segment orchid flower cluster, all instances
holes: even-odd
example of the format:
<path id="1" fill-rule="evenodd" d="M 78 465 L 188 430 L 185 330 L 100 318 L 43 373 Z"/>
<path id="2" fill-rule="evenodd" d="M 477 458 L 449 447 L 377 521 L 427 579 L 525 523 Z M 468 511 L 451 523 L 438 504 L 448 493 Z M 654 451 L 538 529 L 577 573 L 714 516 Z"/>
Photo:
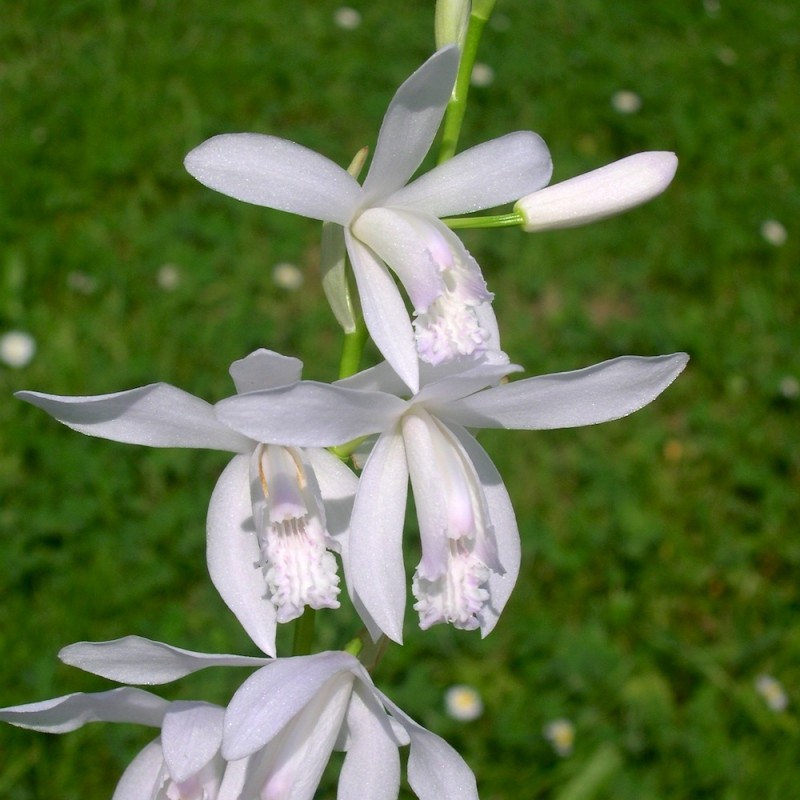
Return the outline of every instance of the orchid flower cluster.
<path id="1" fill-rule="evenodd" d="M 401 779 L 399 748 L 408 746 L 407 781 L 423 800 L 477 798 L 476 779 L 461 757 L 440 737 L 417 724 L 374 685 L 370 672 L 387 642 L 403 643 L 409 586 L 420 629 L 442 624 L 487 636 L 496 625 L 517 580 L 522 549 L 511 500 L 498 471 L 474 435 L 482 429 L 544 430 L 597 424 L 631 414 L 655 399 L 685 367 L 687 355 L 624 356 L 571 372 L 508 380 L 522 370 L 504 354 L 490 293 L 478 264 L 453 230 L 516 224 L 528 231 L 574 226 L 617 213 L 652 198 L 668 186 L 678 162 L 672 153 L 641 153 L 552 187 L 550 151 L 535 132 L 516 131 L 453 155 L 475 43 L 492 3 L 439 2 L 437 9 L 437 51 L 401 85 L 387 109 L 364 183 L 356 180 L 367 155 L 360 153 L 348 170 L 297 143 L 261 133 L 217 135 L 189 153 L 184 166 L 202 184 L 238 200 L 323 221 L 322 283 L 346 340 L 340 380 L 331 384 L 302 379 L 299 359 L 260 348 L 230 367 L 235 393 L 214 405 L 163 382 L 107 395 L 70 397 L 26 391 L 17 395 L 81 434 L 154 447 L 212 448 L 232 454 L 209 499 L 206 558 L 212 583 L 264 657 L 202 654 L 133 636 L 108 642 L 71 644 L 60 652 L 61 661 L 123 684 L 164 684 L 206 667 L 254 668 L 224 708 L 207 702 L 169 701 L 130 685 L 95 694 L 80 693 L 0 710 L 0 720 L 36 730 L 63 734 L 91 721 L 134 722 L 158 729 L 158 735 L 130 764 L 116 788 L 114 800 L 311 800 L 333 750 L 345 752 L 337 795 L 344 800 L 397 798 Z M 316 609 L 339 609 L 344 588 L 366 631 L 338 651 L 314 652 L 310 637 L 298 636 L 293 656 L 277 654 L 276 626 L 296 620 L 298 634 Z M 416 507 L 422 556 L 412 569 L 406 564 L 403 535 L 409 481 Z M 414 178 L 444 121 L 443 155 L 438 166 Z M 385 361 L 357 371 L 367 332 Z M 475 214 L 512 202 L 514 212 L 493 216 Z"/>

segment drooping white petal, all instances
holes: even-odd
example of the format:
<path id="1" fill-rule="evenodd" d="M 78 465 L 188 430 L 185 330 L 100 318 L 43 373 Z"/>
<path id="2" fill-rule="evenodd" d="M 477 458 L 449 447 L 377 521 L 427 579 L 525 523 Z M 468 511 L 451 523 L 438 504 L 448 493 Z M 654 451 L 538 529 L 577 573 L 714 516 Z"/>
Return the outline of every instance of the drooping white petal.
<path id="1" fill-rule="evenodd" d="M 382 702 L 396 720 L 405 728 L 410 740 L 410 749 L 407 767 L 409 784 L 420 800 L 478 800 L 477 788 L 474 775 L 459 754 L 440 737 L 420 726 L 387 697 L 377 690 Z"/>
<path id="2" fill-rule="evenodd" d="M 346 718 L 349 745 L 339 778 L 337 800 L 393 800 L 397 798 L 400 782 L 400 762 L 397 742 L 394 738 L 388 716 L 374 693 L 374 689 L 357 683 L 351 696 Z"/>
<path id="3" fill-rule="evenodd" d="M 552 173 L 552 163 L 548 148 L 540 136 L 530 131 L 519 131 L 482 143 L 460 153 L 426 173 L 393 194 L 385 201 L 386 205 L 407 207 L 439 217 L 473 212 L 491 208 L 514 201 L 520 197 L 547 185 Z"/>
<path id="4" fill-rule="evenodd" d="M 218 415 L 226 424 L 262 442 L 301 447 L 325 447 L 341 444 L 386 428 L 408 407 L 406 402 L 391 395 L 378 392 L 362 392 L 338 386 L 309 381 L 303 381 L 290 387 L 232 397 L 218 403 L 216 407 Z"/>
<path id="5" fill-rule="evenodd" d="M 595 424 L 623 417 L 638 410 L 653 400 L 670 385 L 687 364 L 688 356 L 682 353 L 652 357 L 624 356 L 579 370 L 534 377 L 491 388 L 450 404 L 439 412 L 440 416 L 468 427 L 520 429 L 555 429 Z"/>
<path id="6" fill-rule="evenodd" d="M 248 452 L 253 444 L 218 421 L 210 404 L 169 384 L 158 383 L 126 391 L 104 395 L 77 397 L 59 396 L 27 391 L 19 392 L 15 396 L 42 409 L 70 428 L 85 434 L 120 442 L 159 447 L 207 448 L 236 452 Z"/>
<path id="7" fill-rule="evenodd" d="M 365 464 L 353 510 L 350 537 L 350 584 L 376 625 L 390 638 L 402 644 L 402 629 L 406 595 L 406 580 L 403 562 L 402 538 L 408 482 L 408 471 L 403 441 L 398 432 L 390 431 L 379 438 Z"/>
<path id="8" fill-rule="evenodd" d="M 436 52 L 402 84 L 394 96 L 384 117 L 370 168 L 364 183 L 365 198 L 370 204 L 402 187 L 419 166 L 430 148 L 441 121 L 455 81 L 459 57 L 458 48 L 450 46 Z"/>
<path id="9" fill-rule="evenodd" d="M 247 798 L 263 798 L 267 800 L 313 800 L 321 777 L 341 730 L 355 678 L 350 670 L 335 672 L 276 736 L 260 751 L 250 757 L 251 765 L 240 797 Z"/>
<path id="10" fill-rule="evenodd" d="M 269 389 L 294 383 L 300 379 L 303 365 L 299 359 L 282 355 L 262 348 L 255 351 L 244 358 L 236 361 L 231 364 L 229 371 L 238 393 Z"/>
<path id="11" fill-rule="evenodd" d="M 299 144 L 273 136 L 251 133 L 238 133 L 215 136 L 192 150 L 183 162 L 188 172 L 202 184 L 235 199 L 324 221 L 332 221 L 346 226 L 362 197 L 362 191 L 356 180 L 331 160 Z"/>
<path id="12" fill-rule="evenodd" d="M 263 658 L 221 654 L 208 654 L 191 651 L 136 636 L 128 636 L 119 639 L 103 642 L 81 642 L 67 646 L 59 652 L 59 658 L 64 663 L 115 681 L 151 685 L 167 683 L 202 669 L 214 666 L 261 666 L 269 661 Z"/>
<path id="13" fill-rule="evenodd" d="M 374 342 L 384 357 L 413 392 L 419 387 L 419 369 L 413 329 L 402 297 L 388 269 L 374 253 L 355 238 L 349 230 L 345 230 L 345 240 L 360 298 L 364 322 Z"/>
<path id="14" fill-rule="evenodd" d="M 480 615 L 481 637 L 487 636 L 493 629 L 510 596 L 518 577 L 521 557 L 520 538 L 515 515 L 510 498 L 500 475 L 488 455 L 476 439 L 460 426 L 450 424 L 449 428 L 465 449 L 479 477 L 492 526 L 497 550 L 497 558 L 503 569 L 502 573 L 494 571 L 489 575 L 488 586 L 490 599 Z"/>
<path id="15" fill-rule="evenodd" d="M 165 767 L 163 754 L 160 739 L 156 739 L 145 747 L 133 760 L 125 770 L 115 789 L 112 800 L 152 800 L 159 783 L 163 780 Z"/>
<path id="16" fill-rule="evenodd" d="M 123 687 L 105 692 L 91 694 L 77 693 L 43 701 L 0 709 L 0 720 L 19 727 L 50 733 L 63 733 L 75 730 L 90 722 L 100 721 L 137 723 L 155 727 L 159 727 L 169 705 L 167 701 L 147 691 L 129 687 Z"/>
<path id="17" fill-rule="evenodd" d="M 250 676 L 242 685 L 229 703 L 224 724 L 223 756 L 229 760 L 236 760 L 255 752 L 275 737 L 295 715 L 306 706 L 328 680 L 337 673 L 356 669 L 358 661 L 346 652 L 325 652 L 314 655 L 279 659 Z"/>
<path id="18" fill-rule="evenodd" d="M 453 257 L 447 242 L 432 219 L 400 209 L 378 207 L 368 209 L 361 214 L 351 227 L 352 235 L 368 246 L 398 275 L 410 298 L 415 311 L 420 312 L 428 308 L 444 289 L 441 272 L 452 263 Z"/>
<path id="19" fill-rule="evenodd" d="M 276 614 L 275 607 L 266 596 L 266 584 L 260 567 L 261 555 L 254 524 L 250 488 L 250 456 L 241 455 L 232 459 L 218 480 L 210 501 L 207 520 L 207 560 L 210 578 L 223 600 L 261 650 L 271 656 L 275 657 Z"/>
<path id="20" fill-rule="evenodd" d="M 635 154 L 589 172 L 532 193 L 518 200 L 514 208 L 523 215 L 522 228 L 528 232 L 578 226 L 622 212 L 648 201 L 663 192 L 671 181 L 677 168 L 678 160 L 674 153 L 654 151 Z"/>
<path id="21" fill-rule="evenodd" d="M 422 548 L 422 557 L 418 568 L 425 577 L 432 580 L 442 575 L 447 569 L 448 535 L 448 495 L 464 494 L 463 473 L 447 469 L 437 456 L 436 447 L 437 443 L 435 427 L 428 415 L 421 409 L 416 413 L 412 412 L 403 417 L 401 426 L 408 470 L 414 495 Z M 464 514 L 469 515 L 468 502 L 465 505 Z"/>
<path id="22" fill-rule="evenodd" d="M 224 711 L 222 707 L 202 702 L 175 701 L 171 704 L 164 718 L 161 737 L 163 753 L 171 778 L 181 784 L 198 773 L 213 759 L 221 747 Z"/>
<path id="23" fill-rule="evenodd" d="M 349 530 L 352 508 L 358 484 L 358 478 L 340 459 L 323 449 L 309 448 L 304 452 L 315 473 L 325 506 L 327 531 L 338 545 Z"/>

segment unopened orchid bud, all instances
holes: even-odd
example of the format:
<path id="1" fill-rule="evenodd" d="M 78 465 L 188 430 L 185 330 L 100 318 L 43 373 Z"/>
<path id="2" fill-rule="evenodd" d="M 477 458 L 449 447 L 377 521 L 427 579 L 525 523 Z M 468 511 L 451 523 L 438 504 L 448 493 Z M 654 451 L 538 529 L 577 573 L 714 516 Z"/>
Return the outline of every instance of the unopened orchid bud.
<path id="1" fill-rule="evenodd" d="M 472 5 L 469 0 L 437 0 L 435 14 L 435 40 L 437 50 L 450 44 L 454 44 L 461 48 L 465 39 Z"/>
<path id="2" fill-rule="evenodd" d="M 619 213 L 646 202 L 663 192 L 671 181 L 677 168 L 678 161 L 674 152 L 654 151 L 635 154 L 584 174 L 539 190 L 518 200 L 514 208 L 523 217 L 522 228 L 527 232 L 578 226 Z"/>

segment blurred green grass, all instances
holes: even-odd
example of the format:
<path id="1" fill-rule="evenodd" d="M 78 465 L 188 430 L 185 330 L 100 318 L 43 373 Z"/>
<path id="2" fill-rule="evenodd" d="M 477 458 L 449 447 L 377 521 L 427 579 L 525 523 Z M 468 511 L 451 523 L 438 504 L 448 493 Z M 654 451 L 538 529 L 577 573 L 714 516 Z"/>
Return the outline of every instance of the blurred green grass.
<path id="1" fill-rule="evenodd" d="M 408 619 L 407 646 L 391 650 L 374 677 L 416 719 L 449 738 L 474 768 L 484 798 L 786 798 L 796 793 L 800 672 L 798 494 L 798 238 L 800 156 L 796 147 L 800 11 L 788 0 L 758 6 L 742 1 L 659 4 L 501 0 L 478 57 L 495 69 L 493 86 L 473 89 L 462 147 L 517 128 L 538 130 L 553 151 L 556 181 L 643 149 L 675 149 L 682 163 L 670 191 L 646 207 L 584 229 L 533 236 L 508 230 L 465 235 L 495 294 L 505 349 L 532 374 L 574 368 L 624 353 L 691 352 L 690 368 L 657 403 L 628 419 L 593 429 L 481 436 L 512 493 L 523 537 L 524 569 L 504 617 L 488 640 L 440 628 L 421 634 Z M 214 401 L 230 393 L 227 365 L 260 345 L 302 357 L 309 377 L 334 378 L 339 338 L 315 276 L 319 227 L 305 220 L 236 203 L 199 187 L 181 169 L 184 153 L 213 133 L 240 130 L 276 133 L 319 150 L 343 164 L 374 136 L 392 91 L 432 50 L 432 4 L 361 3 L 362 26 L 346 32 L 333 25 L 334 2 L 134 2 L 11 0 L 0 28 L 0 330 L 26 329 L 38 340 L 38 355 L 24 371 L 0 366 L 0 592 L 0 706 L 109 686 L 58 664 L 54 655 L 64 644 L 134 633 L 205 651 L 254 651 L 210 586 L 205 572 L 203 531 L 207 498 L 227 457 L 205 452 L 153 451 L 81 437 L 9 397 L 22 387 L 66 394 L 97 394 L 163 379 Z M 0 796 L 15 800 L 106 798 L 125 765 L 153 733 L 127 726 L 97 725 L 60 738 L 0 727 Z M 477 687 L 487 707 L 481 722 L 456 723 L 444 714 L 442 693 L 457 681 Z M 240 678 L 212 671 L 167 688 L 167 695 L 226 700 Z M 560 759 L 541 734 L 545 723 L 566 716 L 577 727 L 574 753 Z M 778 676 L 791 696 L 786 712 L 770 712 L 752 683 L 761 672 Z M 336 647 L 355 627 L 348 614 L 323 614 L 321 646 Z M 300 265 L 307 281 L 292 294 L 272 284 L 271 267 L 282 260 Z M 622 115 L 609 102 L 617 90 L 636 91 L 643 103 L 638 114 Z M 766 243 L 758 229 L 766 219 L 780 220 L 790 233 L 782 248 Z M 181 278 L 171 292 L 159 288 L 158 271 L 169 263 Z"/>

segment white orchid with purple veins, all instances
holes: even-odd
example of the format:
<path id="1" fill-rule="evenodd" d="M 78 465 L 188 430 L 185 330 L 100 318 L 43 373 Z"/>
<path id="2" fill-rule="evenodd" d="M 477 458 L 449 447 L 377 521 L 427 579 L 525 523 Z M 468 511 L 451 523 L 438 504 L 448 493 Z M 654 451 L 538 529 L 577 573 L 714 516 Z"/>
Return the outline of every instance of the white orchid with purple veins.
<path id="1" fill-rule="evenodd" d="M 344 169 L 323 156 L 294 142 L 268 135 L 249 133 L 217 135 L 189 153 L 185 161 L 186 170 L 204 185 L 240 200 L 340 225 L 357 285 L 367 329 L 383 355 L 414 393 L 419 387 L 419 359 L 434 364 L 483 352 L 496 340 L 496 323 L 480 267 L 440 218 L 490 208 L 513 201 L 546 185 L 553 170 L 549 153 L 541 138 L 532 132 L 515 132 L 468 149 L 409 183 L 431 146 L 447 106 L 456 75 L 459 57 L 457 47 L 449 46 L 435 53 L 398 89 L 384 117 L 369 172 L 362 186 Z M 416 318 L 412 326 L 403 300 L 387 267 L 396 274 L 409 296 Z"/>
<path id="2" fill-rule="evenodd" d="M 381 632 L 401 643 L 406 594 L 402 534 L 409 476 L 414 494 L 423 552 L 412 581 L 422 628 L 445 621 L 465 630 L 479 628 L 484 636 L 492 630 L 513 588 L 519 570 L 520 544 L 514 513 L 499 472 L 467 428 L 547 429 L 584 426 L 616 419 L 638 410 L 659 395 L 683 369 L 689 357 L 682 353 L 655 357 L 621 357 L 580 370 L 500 383 L 505 376 L 522 368 L 507 364 L 473 363 L 440 367 L 422 366 L 422 388 L 408 400 L 405 384 L 385 363 L 333 385 L 304 381 L 266 392 L 251 392 L 218 403 L 217 416 L 238 431 L 263 442 L 280 441 L 300 447 L 326 447 L 375 436 L 360 479 L 343 558 L 349 593 L 374 638 Z"/>
<path id="3" fill-rule="evenodd" d="M 322 449 L 302 449 L 253 441 L 231 429 L 216 418 L 211 404 L 168 384 L 159 383 L 113 394 L 85 397 L 68 397 L 21 391 L 16 396 L 41 408 L 61 422 L 82 433 L 116 441 L 159 447 L 185 447 L 218 449 L 236 454 L 220 476 L 209 503 L 207 530 L 207 557 L 210 576 L 222 597 L 260 648 L 274 656 L 276 624 L 300 617 L 306 605 L 315 608 L 338 608 L 339 580 L 334 552 L 342 549 L 357 478 L 340 460 Z M 302 365 L 299 360 L 260 349 L 231 365 L 230 372 L 238 392 L 270 389 L 299 381 Z"/>
<path id="4" fill-rule="evenodd" d="M 333 749 L 345 752 L 337 793 L 339 800 L 395 800 L 400 786 L 399 747 L 409 745 L 408 781 L 419 800 L 478 800 L 474 776 L 460 756 L 444 740 L 418 725 L 375 687 L 365 668 L 350 653 L 329 651 L 301 657 L 273 659 L 199 653 L 134 636 L 98 643 L 81 642 L 64 648 L 58 656 L 66 663 L 117 682 L 152 685 L 165 683 L 212 666 L 261 667 L 238 688 L 226 710 L 206 703 L 170 702 L 130 686 L 98 694 L 80 694 L 0 710 L 0 720 L 36 730 L 60 733 L 75 729 L 90 721 L 127 721 L 162 727 L 162 735 L 138 755 L 122 777 L 113 800 L 250 800 L 312 800 Z"/>

